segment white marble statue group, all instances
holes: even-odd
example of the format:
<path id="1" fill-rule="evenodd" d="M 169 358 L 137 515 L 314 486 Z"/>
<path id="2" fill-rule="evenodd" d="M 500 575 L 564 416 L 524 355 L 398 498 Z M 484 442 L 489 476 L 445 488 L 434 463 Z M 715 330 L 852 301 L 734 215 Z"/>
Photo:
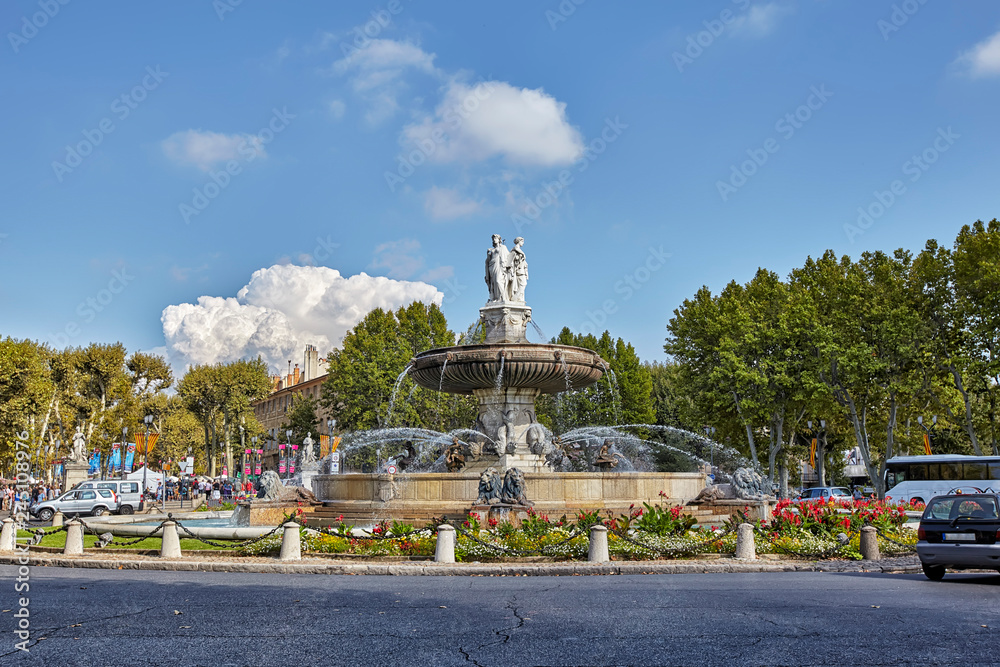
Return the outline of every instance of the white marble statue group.
<path id="1" fill-rule="evenodd" d="M 485 279 L 489 289 L 489 302 L 513 301 L 518 302 L 524 302 L 524 292 L 528 277 L 528 268 L 524 252 L 522 248 L 524 241 L 523 237 L 517 237 L 514 241 L 514 248 L 509 251 L 500 235 L 494 234 L 492 238 L 492 247 L 487 251 Z"/>

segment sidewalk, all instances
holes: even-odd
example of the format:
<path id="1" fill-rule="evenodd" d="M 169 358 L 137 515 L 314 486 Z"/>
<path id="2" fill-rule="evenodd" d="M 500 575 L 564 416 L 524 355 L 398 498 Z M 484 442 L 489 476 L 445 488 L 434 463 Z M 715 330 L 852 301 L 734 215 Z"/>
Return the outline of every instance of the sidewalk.
<path id="1" fill-rule="evenodd" d="M 58 555 L 44 555 L 32 552 L 29 565 L 36 567 L 55 567 L 165 571 L 354 575 L 427 576 L 559 576 L 785 572 L 832 572 L 921 573 L 921 567 L 916 556 L 889 558 L 878 561 L 739 560 L 733 559 L 657 561 L 617 561 L 609 563 L 567 562 L 551 563 L 469 563 L 443 564 L 430 561 L 381 563 L 373 561 L 347 563 L 329 559 L 305 557 L 299 561 L 282 562 L 272 558 L 252 557 L 238 559 L 186 555 L 180 559 L 163 559 L 154 556 L 96 557 L 91 553 L 77 558 Z M 5 554 L 0 557 L 0 564 L 17 564 L 17 557 Z"/>

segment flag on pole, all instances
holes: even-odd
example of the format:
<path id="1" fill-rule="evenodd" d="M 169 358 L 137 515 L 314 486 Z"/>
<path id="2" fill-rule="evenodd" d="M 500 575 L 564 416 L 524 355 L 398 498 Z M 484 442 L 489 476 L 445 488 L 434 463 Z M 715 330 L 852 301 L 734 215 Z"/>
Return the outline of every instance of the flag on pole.
<path id="1" fill-rule="evenodd" d="M 284 443 L 279 443 L 279 474 L 285 474 L 286 470 L 286 456 L 285 452 L 286 446 Z"/>
<path id="2" fill-rule="evenodd" d="M 125 474 L 131 473 L 132 471 L 136 449 L 135 443 L 128 443 L 124 460 L 123 470 Z"/>
<path id="3" fill-rule="evenodd" d="M 811 440 L 810 453 L 810 463 L 811 467 L 816 468 L 816 457 L 817 445 L 818 441 L 816 437 Z"/>
<path id="4" fill-rule="evenodd" d="M 925 452 L 926 455 L 932 455 L 930 437 L 928 433 L 924 433 L 923 437 Z"/>

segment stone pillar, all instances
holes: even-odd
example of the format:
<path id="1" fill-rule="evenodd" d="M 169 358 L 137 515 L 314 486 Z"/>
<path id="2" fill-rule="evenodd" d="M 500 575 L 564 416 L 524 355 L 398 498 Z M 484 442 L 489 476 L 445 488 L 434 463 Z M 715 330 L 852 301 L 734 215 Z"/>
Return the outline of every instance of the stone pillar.
<path id="1" fill-rule="evenodd" d="M 877 539 L 877 532 L 875 528 L 871 526 L 866 526 L 861 529 L 860 544 L 860 551 L 863 560 L 880 560 L 880 554 Z"/>
<path id="2" fill-rule="evenodd" d="M 456 563 L 455 558 L 454 551 L 456 539 L 456 531 L 454 527 L 450 525 L 444 524 L 437 527 L 437 538 L 435 554 L 435 562 L 442 563 Z"/>
<path id="3" fill-rule="evenodd" d="M 608 545 L 607 528 L 602 525 L 595 525 L 590 528 L 588 558 L 588 562 L 604 563 L 610 561 Z"/>
<path id="4" fill-rule="evenodd" d="M 279 560 L 286 561 L 297 560 L 301 560 L 300 524 L 291 521 L 283 524 L 283 532 Z"/>
<path id="5" fill-rule="evenodd" d="M 70 556 L 74 556 L 83 555 L 83 523 L 78 519 L 73 519 L 67 525 L 67 535 L 63 555 Z"/>
<path id="6" fill-rule="evenodd" d="M 62 527 L 64 520 L 64 516 L 61 511 L 56 511 L 53 516 L 51 526 L 54 527 Z"/>
<path id="7" fill-rule="evenodd" d="M 738 559 L 756 559 L 755 544 L 753 526 L 747 523 L 742 523 L 738 525 L 736 547 L 734 557 Z"/>
<path id="8" fill-rule="evenodd" d="M 12 552 L 15 550 L 16 536 L 16 530 L 14 522 L 11 518 L 3 519 L 2 526 L 2 530 L 0 530 L 0 552 Z"/>
<path id="9" fill-rule="evenodd" d="M 167 520 L 162 527 L 162 536 L 160 558 L 180 558 L 182 555 L 175 521 Z"/>

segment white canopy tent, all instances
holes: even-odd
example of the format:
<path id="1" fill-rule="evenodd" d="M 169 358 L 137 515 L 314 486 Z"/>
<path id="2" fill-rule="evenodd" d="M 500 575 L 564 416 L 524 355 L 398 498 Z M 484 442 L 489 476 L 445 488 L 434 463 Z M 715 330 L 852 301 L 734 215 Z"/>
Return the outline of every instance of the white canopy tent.
<path id="1" fill-rule="evenodd" d="M 146 485 L 147 489 L 155 491 L 160 483 L 163 481 L 164 473 L 151 470 L 146 471 Z M 140 467 L 127 475 L 127 480 L 137 481 L 141 482 L 143 479 L 145 467 Z"/>

